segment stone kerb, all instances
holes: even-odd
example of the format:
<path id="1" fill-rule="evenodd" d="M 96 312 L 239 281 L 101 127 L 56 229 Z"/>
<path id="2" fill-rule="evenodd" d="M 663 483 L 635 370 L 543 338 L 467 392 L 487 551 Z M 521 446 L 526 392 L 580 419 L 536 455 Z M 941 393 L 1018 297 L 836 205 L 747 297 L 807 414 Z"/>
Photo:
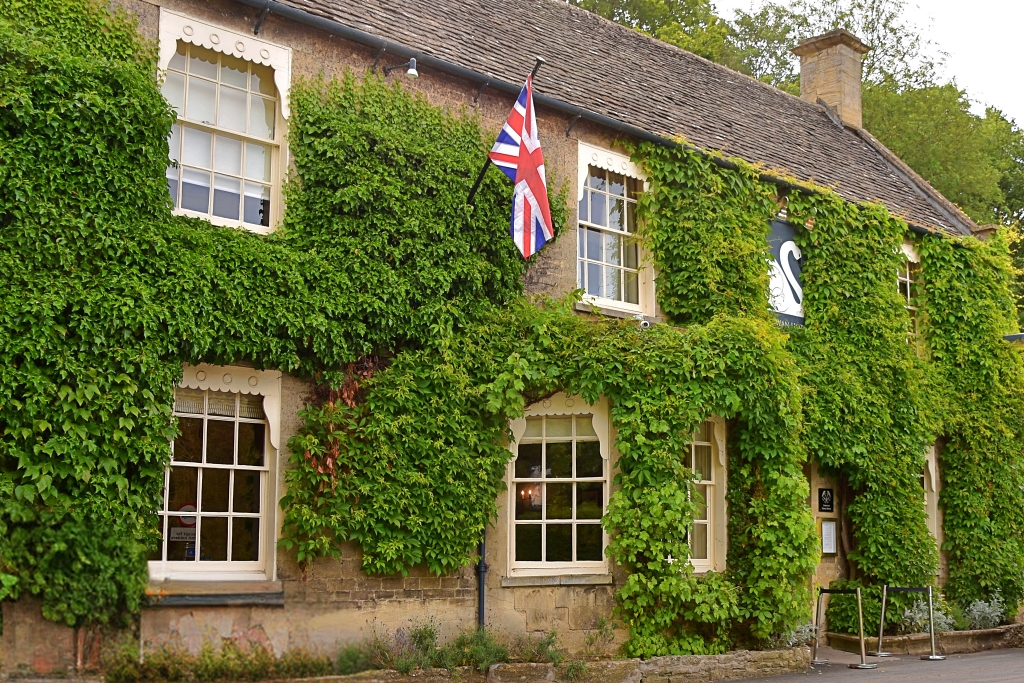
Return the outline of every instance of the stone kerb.
<path id="1" fill-rule="evenodd" d="M 1024 647 L 1024 624 L 1011 624 L 990 629 L 962 631 L 937 632 L 936 645 L 937 652 L 941 654 L 952 654 L 976 652 L 993 649 Z M 895 654 L 912 655 L 922 655 L 930 653 L 930 638 L 928 633 L 899 636 L 885 636 L 883 640 L 884 649 Z M 832 648 L 854 653 L 860 653 L 859 637 L 849 634 L 828 633 L 828 643 Z M 877 637 L 866 637 L 865 642 L 866 650 L 875 650 L 877 645 Z"/>

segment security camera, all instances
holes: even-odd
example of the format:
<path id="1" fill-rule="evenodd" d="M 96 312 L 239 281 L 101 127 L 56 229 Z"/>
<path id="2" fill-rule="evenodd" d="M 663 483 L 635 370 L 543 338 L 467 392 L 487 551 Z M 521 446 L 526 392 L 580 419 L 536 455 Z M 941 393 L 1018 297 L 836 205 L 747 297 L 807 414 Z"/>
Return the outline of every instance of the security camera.
<path id="1" fill-rule="evenodd" d="M 639 322 L 639 325 L 641 329 L 647 329 L 651 327 L 651 322 L 645 319 Z"/>

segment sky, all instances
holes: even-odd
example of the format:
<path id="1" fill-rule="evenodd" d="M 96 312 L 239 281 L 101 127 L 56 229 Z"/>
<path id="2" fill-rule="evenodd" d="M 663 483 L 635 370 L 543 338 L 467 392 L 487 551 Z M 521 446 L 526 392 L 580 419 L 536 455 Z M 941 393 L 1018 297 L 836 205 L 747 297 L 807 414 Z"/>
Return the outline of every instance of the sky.
<path id="1" fill-rule="evenodd" d="M 1021 46 L 1021 33 L 1024 28 L 1024 0 L 907 0 L 907 17 L 922 29 L 923 35 L 948 54 L 944 74 L 947 79 L 955 79 L 960 89 L 966 89 L 974 104 L 973 109 L 982 114 L 985 105 L 994 106 L 1024 128 L 1024 50 Z M 759 0 L 712 0 L 721 17 L 731 19 L 735 9 L 747 9 L 761 4 Z"/>

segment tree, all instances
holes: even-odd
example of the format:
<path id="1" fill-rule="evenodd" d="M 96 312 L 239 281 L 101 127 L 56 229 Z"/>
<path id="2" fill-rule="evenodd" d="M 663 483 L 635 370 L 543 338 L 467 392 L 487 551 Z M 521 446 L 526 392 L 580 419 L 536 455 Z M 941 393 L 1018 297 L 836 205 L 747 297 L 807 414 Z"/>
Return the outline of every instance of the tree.
<path id="1" fill-rule="evenodd" d="M 1011 206 L 1006 190 L 1012 190 L 1016 179 L 1019 193 L 1019 180 L 1023 172 L 1020 157 L 1013 159 L 1013 149 L 1023 146 L 1021 131 L 998 111 L 990 108 L 984 117 L 971 113 L 969 96 L 954 83 L 902 89 L 887 83 L 869 84 L 864 88 L 864 126 L 917 172 L 979 224 L 1013 221 L 1024 209 L 1023 205 Z"/>
<path id="2" fill-rule="evenodd" d="M 750 13 L 738 9 L 732 24 L 724 62 L 729 67 L 795 95 L 799 95 L 799 73 L 791 48 L 799 42 L 802 36 L 809 35 L 805 17 L 782 5 L 767 2 L 759 9 Z"/>
<path id="3" fill-rule="evenodd" d="M 728 24 L 716 15 L 710 0 L 570 0 L 573 4 L 609 19 L 711 60 L 721 62 L 724 58 L 729 30 Z"/>

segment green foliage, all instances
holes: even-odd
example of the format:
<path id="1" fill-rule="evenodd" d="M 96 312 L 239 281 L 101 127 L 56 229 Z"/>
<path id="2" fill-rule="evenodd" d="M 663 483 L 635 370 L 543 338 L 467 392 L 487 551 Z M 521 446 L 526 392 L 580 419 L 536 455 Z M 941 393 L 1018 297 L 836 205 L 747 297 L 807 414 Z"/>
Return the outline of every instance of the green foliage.
<path id="1" fill-rule="evenodd" d="M 139 662 L 138 643 L 127 639 L 103 656 L 104 683 L 143 683 L 156 682 L 179 683 L 210 683 L 220 681 L 260 681 L 318 677 L 339 673 L 352 673 L 340 667 L 336 669 L 330 658 L 299 649 L 290 650 L 278 658 L 262 645 L 254 645 L 244 649 L 228 639 L 217 649 L 206 643 L 196 655 L 181 647 L 164 647 L 146 654 L 143 662 Z"/>
<path id="2" fill-rule="evenodd" d="M 573 4 L 666 42 L 714 61 L 720 61 L 726 49 L 726 39 L 728 35 L 728 25 L 716 15 L 713 4 L 708 0 L 572 0 Z"/>
<path id="3" fill-rule="evenodd" d="M 434 657 L 435 666 L 451 670 L 461 666 L 468 666 L 485 673 L 491 665 L 509 661 L 509 649 L 497 640 L 491 632 L 481 629 L 477 629 L 461 634 L 447 646 L 439 649 Z"/>
<path id="4" fill-rule="evenodd" d="M 807 258 L 803 273 L 805 327 L 794 332 L 791 347 L 799 357 L 806 391 L 804 406 L 806 448 L 824 470 L 836 474 L 841 486 L 848 484 L 856 495 L 845 511 L 852 523 L 855 546 L 848 555 L 858 576 L 865 576 L 867 583 L 919 586 L 932 582 L 938 560 L 935 544 L 927 529 L 919 477 L 925 466 L 924 453 L 937 435 L 936 415 L 926 365 L 916 356 L 914 344 L 908 342 L 912 324 L 895 285 L 895 275 L 903 257 L 900 250 L 906 234 L 905 223 L 889 216 L 882 206 L 854 206 L 833 195 L 800 195 L 790 198 L 789 215 L 798 224 L 813 222 L 811 228 L 798 232 L 798 244 Z"/>
<path id="5" fill-rule="evenodd" d="M 935 366 L 942 379 L 945 442 L 939 456 L 943 481 L 940 502 L 945 511 L 945 547 L 951 560 L 947 594 L 961 604 L 991 597 L 998 590 L 1010 606 L 1024 598 L 1024 415 L 1020 408 L 1024 399 L 1024 358 L 1001 339 L 1003 335 L 1017 331 L 1016 314 L 1011 290 L 1012 276 L 1006 232 L 984 242 L 969 241 L 924 240 L 921 245 L 924 286 L 921 301 L 924 317 L 923 332 L 928 341 Z"/>
<path id="6" fill-rule="evenodd" d="M 890 83 L 867 86 L 864 91 L 864 124 L 867 129 L 930 183 L 980 224 L 1019 218 L 1024 210 L 1024 204 L 1013 194 L 1015 179 L 1024 172 L 1024 160 L 1020 150 L 1024 148 L 1024 133 L 995 110 L 989 109 L 983 117 L 971 112 L 967 93 L 953 83 L 901 90 Z"/>
<path id="7" fill-rule="evenodd" d="M 529 636 L 519 636 L 511 649 L 515 660 L 530 663 L 551 663 L 558 667 L 565 658 L 565 653 L 559 648 L 557 632 L 553 630 L 539 637 Z"/>
<path id="8" fill-rule="evenodd" d="M 0 572 L 18 580 L 3 583 L 9 596 L 39 595 L 48 618 L 74 624 L 134 613 L 146 580 L 145 554 L 155 543 L 153 510 L 159 507 L 174 426 L 169 411 L 182 362 L 249 363 L 330 379 L 344 377 L 347 365 L 367 355 L 414 347 L 520 294 L 524 264 L 507 238 L 509 187 L 499 173 L 489 174 L 470 213 L 463 203 L 487 144 L 477 121 L 444 112 L 378 78 L 294 84 L 293 150 L 297 175 L 288 188 L 289 212 L 284 229 L 268 237 L 171 215 L 164 174 L 172 112 L 157 87 L 154 46 L 143 43 L 126 14 L 111 14 L 100 0 L 13 1 L 0 5 L 0 273 Z"/>

